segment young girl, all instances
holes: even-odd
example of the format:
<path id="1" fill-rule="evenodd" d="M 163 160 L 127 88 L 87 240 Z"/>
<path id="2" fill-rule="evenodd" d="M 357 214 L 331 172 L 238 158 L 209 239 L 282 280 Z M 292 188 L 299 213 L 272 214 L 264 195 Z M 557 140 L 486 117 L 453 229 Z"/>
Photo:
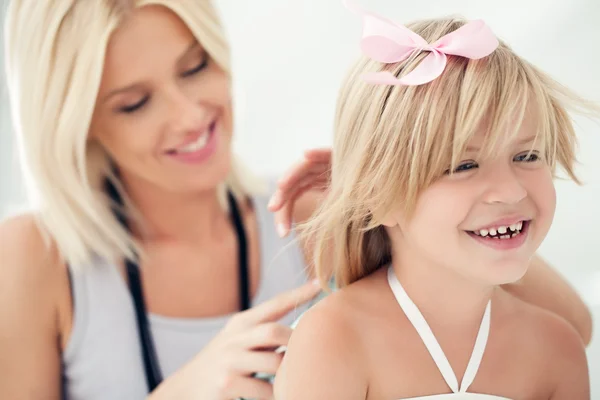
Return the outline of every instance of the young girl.
<path id="1" fill-rule="evenodd" d="M 574 181 L 575 132 L 565 109 L 575 106 L 580 110 L 593 109 L 498 41 L 483 21 L 468 22 L 452 18 L 420 21 L 404 27 L 365 12 L 362 48 L 366 56 L 357 63 L 344 83 L 338 103 L 331 188 L 325 203 L 303 233 L 316 243 L 316 271 L 333 270 L 339 289 L 305 314 L 293 334 L 274 385 L 277 400 L 358 399 L 589 399 L 589 380 L 584 346 L 574 330 L 563 320 L 539 308 L 531 306 L 502 290 L 499 285 L 517 281 L 525 274 L 527 265 L 549 230 L 555 209 L 553 178 L 559 165 Z"/>

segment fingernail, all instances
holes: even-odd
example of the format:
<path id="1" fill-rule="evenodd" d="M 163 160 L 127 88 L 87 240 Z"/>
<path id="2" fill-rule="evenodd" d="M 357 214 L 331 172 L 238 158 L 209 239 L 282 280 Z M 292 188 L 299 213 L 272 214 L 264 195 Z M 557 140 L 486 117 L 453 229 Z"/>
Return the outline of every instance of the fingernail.
<path id="1" fill-rule="evenodd" d="M 321 284 L 320 279 L 317 278 L 313 280 L 312 279 L 311 283 L 316 286 L 320 286 Z"/>
<path id="2" fill-rule="evenodd" d="M 274 193 L 270 199 L 269 204 L 268 202 L 268 207 L 272 207 L 276 205 L 279 201 L 279 193 L 278 191 Z"/>
<path id="3" fill-rule="evenodd" d="M 277 225 L 277 229 L 279 236 L 283 238 L 284 237 L 287 235 L 287 229 L 284 224 L 281 223 Z"/>
<path id="4" fill-rule="evenodd" d="M 285 353 L 287 350 L 287 346 L 282 346 L 278 347 L 275 351 L 275 353 Z"/>

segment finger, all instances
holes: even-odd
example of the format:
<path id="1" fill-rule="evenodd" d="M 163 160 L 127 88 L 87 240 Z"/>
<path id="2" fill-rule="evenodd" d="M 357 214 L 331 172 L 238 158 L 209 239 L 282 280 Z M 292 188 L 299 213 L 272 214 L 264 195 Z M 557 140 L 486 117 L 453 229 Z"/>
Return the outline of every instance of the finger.
<path id="1" fill-rule="evenodd" d="M 302 170 L 300 174 L 294 176 L 290 176 L 288 180 L 284 179 L 278 183 L 278 188 L 284 191 L 292 189 L 297 186 L 299 181 L 303 180 L 307 176 L 312 175 L 316 175 L 325 174 L 329 175 L 330 169 L 329 164 L 325 163 L 313 163 L 307 163 L 305 167 Z"/>
<path id="2" fill-rule="evenodd" d="M 325 174 L 321 171 L 316 171 L 314 172 L 310 171 L 300 178 L 296 179 L 295 185 L 284 188 L 279 187 L 277 197 L 278 197 L 279 207 L 280 208 L 286 203 L 290 201 L 298 191 L 298 189 L 312 183 L 322 179 L 322 176 Z"/>
<path id="3" fill-rule="evenodd" d="M 275 214 L 275 221 L 278 233 L 282 237 L 286 237 L 290 230 L 293 218 L 294 207 L 298 198 L 311 189 L 315 183 L 314 178 L 310 178 L 297 187 L 293 194 L 292 192 L 289 198 Z"/>
<path id="4" fill-rule="evenodd" d="M 280 209 L 287 203 L 294 203 L 299 195 L 308 190 L 315 189 L 320 191 L 324 191 L 329 187 L 330 181 L 330 176 L 329 171 L 318 170 L 308 174 L 302 179 L 298 181 L 296 185 L 281 193 L 281 204 L 279 208 Z"/>
<path id="5" fill-rule="evenodd" d="M 249 331 L 240 337 L 240 343 L 243 348 L 251 350 L 276 349 L 287 344 L 292 333 L 292 328 L 278 323 L 273 322 L 269 323 L 261 324 L 253 328 L 250 328 Z M 270 371 L 256 370 L 262 372 L 268 372 Z"/>
<path id="6" fill-rule="evenodd" d="M 287 198 L 283 200 L 281 207 L 275 211 L 275 215 L 274 218 L 278 233 L 282 237 L 286 237 L 290 230 L 293 218 L 293 214 L 297 202 L 299 198 L 311 189 L 321 186 L 326 186 L 327 179 L 321 176 L 310 176 L 305 177 L 304 181 L 300 181 L 293 191 L 287 193 Z"/>
<path id="7" fill-rule="evenodd" d="M 248 377 L 244 377 L 240 376 L 233 379 L 231 386 L 225 391 L 227 399 L 237 399 L 241 398 L 246 399 L 267 400 L 271 400 L 274 398 L 272 385 L 268 382 L 259 379 Z"/>
<path id="8" fill-rule="evenodd" d="M 325 162 L 330 163 L 332 156 L 332 148 L 316 148 L 314 149 L 310 149 L 305 151 L 304 155 L 307 159 L 321 162 Z"/>
<path id="9" fill-rule="evenodd" d="M 306 178 L 311 177 L 311 179 L 316 179 L 322 177 L 330 177 L 330 171 L 326 164 L 315 164 L 307 168 L 302 170 L 302 175 L 297 175 L 291 178 L 291 180 L 283 180 L 278 183 L 276 193 L 274 193 L 268 206 L 277 205 L 281 206 L 281 205 L 289 195 L 290 192 L 296 189 L 301 182 L 306 180 Z"/>
<path id="10" fill-rule="evenodd" d="M 278 370 L 283 358 L 283 354 L 273 352 L 259 351 L 249 351 L 238 355 L 233 368 L 242 375 L 249 375 L 258 373 L 274 375 Z"/>
<path id="11" fill-rule="evenodd" d="M 297 165 L 286 173 L 284 175 L 278 182 L 278 188 L 282 190 L 286 190 L 295 187 L 299 181 L 312 172 L 324 171 L 327 170 L 328 166 L 326 163 L 320 163 L 304 159 L 303 162 Z"/>
<path id="12" fill-rule="evenodd" d="M 302 185 L 307 179 L 316 181 L 318 179 L 322 176 L 329 176 L 328 170 L 325 165 L 313 165 L 301 170 L 300 174 L 294 176 L 288 181 L 283 181 L 279 183 L 277 189 L 271 198 L 268 205 L 269 210 L 273 212 L 279 210 L 283 205 L 290 198 L 290 194 L 296 190 L 298 186 Z"/>
<path id="13" fill-rule="evenodd" d="M 320 287 L 318 283 L 311 282 L 297 288 L 278 295 L 265 302 L 246 311 L 240 313 L 233 317 L 231 320 L 235 328 L 246 329 L 251 326 L 255 326 L 264 323 L 277 321 L 296 308 L 312 300 L 320 291 Z"/>
<path id="14" fill-rule="evenodd" d="M 296 162 L 290 169 L 288 169 L 278 181 L 278 186 L 281 187 L 285 184 L 292 184 L 298 177 L 302 177 L 306 172 L 314 163 L 309 161 L 303 157 L 301 161 Z"/>
<path id="15" fill-rule="evenodd" d="M 298 179 L 309 170 L 314 168 L 327 169 L 330 167 L 330 157 L 328 158 L 326 154 L 321 154 L 319 151 L 314 153 L 309 153 L 309 157 L 305 157 L 286 172 L 278 182 L 280 187 L 294 185 L 296 179 Z"/>

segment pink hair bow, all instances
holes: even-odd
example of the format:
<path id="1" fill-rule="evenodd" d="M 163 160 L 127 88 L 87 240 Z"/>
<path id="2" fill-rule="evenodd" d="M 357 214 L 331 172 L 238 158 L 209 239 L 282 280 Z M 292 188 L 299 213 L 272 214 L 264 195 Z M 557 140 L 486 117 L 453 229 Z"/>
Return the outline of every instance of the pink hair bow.
<path id="1" fill-rule="evenodd" d="M 404 26 L 398 24 L 361 9 L 349 0 L 344 0 L 344 4 L 352 11 L 362 16 L 363 20 L 363 30 L 361 42 L 361 48 L 363 53 L 370 58 L 381 63 L 398 63 L 421 51 L 430 51 L 429 55 L 411 72 L 399 79 L 389 72 L 385 71 L 365 74 L 363 78 L 370 83 L 388 85 L 419 85 L 427 83 L 437 78 L 444 71 L 447 61 L 447 55 L 454 55 L 472 59 L 478 59 L 488 56 L 499 46 L 498 40 L 489 27 L 481 20 L 472 21 L 464 25 L 455 31 L 448 34 L 433 43 L 429 44 L 420 36 Z"/>

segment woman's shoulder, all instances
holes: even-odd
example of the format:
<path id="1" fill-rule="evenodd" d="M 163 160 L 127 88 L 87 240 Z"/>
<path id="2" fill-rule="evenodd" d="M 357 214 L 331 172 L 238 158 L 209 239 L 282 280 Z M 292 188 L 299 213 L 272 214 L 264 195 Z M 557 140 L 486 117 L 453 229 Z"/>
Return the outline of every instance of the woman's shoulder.
<path id="1" fill-rule="evenodd" d="M 56 244 L 44 226 L 41 215 L 38 212 L 30 211 L 12 215 L 0 221 L 0 240 L 3 242 L 8 242 L 18 249 L 25 248 L 31 250 L 40 250 L 45 251 L 45 255 L 51 254 L 58 256 Z"/>
<path id="2" fill-rule="evenodd" d="M 36 388 L 30 393 L 53 398 L 59 394 L 60 360 L 60 349 L 66 341 L 66 335 L 70 320 L 67 311 L 71 309 L 68 275 L 54 244 L 44 233 L 36 215 L 32 213 L 13 217 L 0 222 L 0 330 L 3 334 L 3 338 L 0 342 L 0 351 L 3 355 L 0 369 L 9 372 L 8 380 L 12 384 L 3 389 L 17 393 L 18 387 Z"/>
<path id="3" fill-rule="evenodd" d="M 0 222 L 0 256 L 2 260 L 2 266 L 0 270 L 0 293 L 4 293 L 2 303 L 16 308 L 18 304 L 35 304 L 37 299 L 44 302 L 52 302 L 63 287 L 68 284 L 68 277 L 66 273 L 66 266 L 50 236 L 45 233 L 37 216 L 31 213 L 11 217 Z"/>
<path id="4" fill-rule="evenodd" d="M 14 216 L 0 222 L 0 247 L 2 250 L 3 265 L 9 266 L 17 264 L 20 271 L 29 270 L 28 274 L 32 272 L 30 269 L 37 269 L 42 266 L 44 267 L 39 269 L 39 273 L 43 274 L 49 272 L 61 264 L 59 254 L 54 242 L 51 238 L 45 231 L 40 220 L 36 214 L 32 213 L 26 213 Z M 3 268 L 5 274 L 12 268 Z"/>

